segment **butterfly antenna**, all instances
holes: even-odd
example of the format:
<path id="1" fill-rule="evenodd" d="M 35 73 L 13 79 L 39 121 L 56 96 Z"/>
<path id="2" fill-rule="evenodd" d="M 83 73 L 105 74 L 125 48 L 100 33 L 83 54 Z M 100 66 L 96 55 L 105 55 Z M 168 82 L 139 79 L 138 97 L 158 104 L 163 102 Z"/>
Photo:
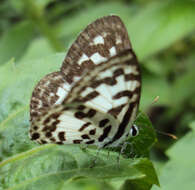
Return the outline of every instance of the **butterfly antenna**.
<path id="1" fill-rule="evenodd" d="M 153 99 L 153 100 L 151 104 L 152 105 L 156 103 L 159 99 L 161 97 L 157 96 Z"/>
<path id="2" fill-rule="evenodd" d="M 159 134 L 164 135 L 170 137 L 175 140 L 177 140 L 177 136 L 173 134 L 164 132 L 162 131 L 160 131 L 156 129 L 154 130 Z M 152 105 L 156 103 L 159 99 L 159 96 L 156 96 L 151 104 Z"/>
<path id="3" fill-rule="evenodd" d="M 175 140 L 177 140 L 178 139 L 176 135 L 169 133 L 163 132 L 158 130 L 154 130 L 159 134 L 164 135 L 170 137 Z"/>
<path id="4" fill-rule="evenodd" d="M 178 139 L 177 136 L 173 135 L 175 134 L 168 133 L 161 131 L 160 131 L 156 129 L 154 130 L 159 134 L 171 137 L 172 139 L 177 140 Z M 156 103 L 156 101 L 157 103 L 160 97 L 158 96 L 156 96 L 153 100 L 151 104 L 150 105 L 150 106 Z M 141 113 L 141 112 L 136 116 L 136 120 L 138 118 Z"/>
<path id="5" fill-rule="evenodd" d="M 177 136 L 173 135 L 175 134 L 168 133 L 161 131 L 155 129 L 155 131 L 159 134 L 171 137 L 172 139 L 177 140 Z M 151 104 L 152 105 L 156 103 L 159 99 L 159 96 L 156 96 Z"/>
<path id="6" fill-rule="evenodd" d="M 150 106 L 154 104 L 159 100 L 159 96 L 156 96 L 151 103 Z M 142 112 L 139 112 L 137 115 L 135 120 L 140 116 Z"/>

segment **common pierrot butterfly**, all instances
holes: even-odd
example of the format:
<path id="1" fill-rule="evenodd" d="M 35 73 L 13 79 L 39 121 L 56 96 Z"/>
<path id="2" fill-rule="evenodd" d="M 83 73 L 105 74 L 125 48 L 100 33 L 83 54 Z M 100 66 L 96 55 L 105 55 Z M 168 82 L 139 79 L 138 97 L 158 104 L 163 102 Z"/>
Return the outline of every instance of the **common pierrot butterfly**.
<path id="1" fill-rule="evenodd" d="M 129 40 L 127 31 L 123 23 L 119 17 L 113 15 L 100 18 L 88 25 L 79 35 L 70 48 L 62 64 L 60 71 L 54 72 L 47 75 L 39 82 L 33 91 L 30 106 L 30 114 L 31 120 L 30 135 L 31 139 L 36 141 L 41 144 L 47 143 L 68 144 L 91 144 L 100 147 L 115 147 L 124 142 L 129 134 L 135 136 L 138 132 L 136 127 L 133 123 L 136 117 L 140 98 L 141 82 L 139 66 L 136 56 L 133 51 Z"/>

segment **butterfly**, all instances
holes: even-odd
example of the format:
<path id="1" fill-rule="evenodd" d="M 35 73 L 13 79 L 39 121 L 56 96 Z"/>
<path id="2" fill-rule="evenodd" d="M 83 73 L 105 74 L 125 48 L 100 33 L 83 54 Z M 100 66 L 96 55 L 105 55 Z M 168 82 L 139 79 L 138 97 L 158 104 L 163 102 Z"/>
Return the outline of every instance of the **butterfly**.
<path id="1" fill-rule="evenodd" d="M 48 74 L 44 78 L 39 81 L 32 94 L 30 105 L 30 139 L 42 144 L 48 143 L 65 144 L 86 144 L 95 145 L 98 147 L 116 147 L 123 143 L 129 135 L 134 136 L 138 134 L 138 129 L 134 124 L 139 104 L 141 88 L 141 78 L 139 66 L 136 56 L 132 49 L 126 28 L 121 20 L 118 16 L 113 15 L 100 18 L 90 24 L 82 31 L 69 49 L 59 71 Z"/>

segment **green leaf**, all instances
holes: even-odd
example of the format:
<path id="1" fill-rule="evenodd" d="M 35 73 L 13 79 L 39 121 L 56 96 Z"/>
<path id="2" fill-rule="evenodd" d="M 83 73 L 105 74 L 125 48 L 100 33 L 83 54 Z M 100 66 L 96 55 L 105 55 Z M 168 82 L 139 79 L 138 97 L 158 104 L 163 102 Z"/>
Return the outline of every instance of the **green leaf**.
<path id="1" fill-rule="evenodd" d="M 146 178 L 140 179 L 126 180 L 124 184 L 122 185 L 121 190 L 130 190 L 128 189 L 137 190 L 150 190 L 153 184 L 157 184 L 155 185 L 159 186 L 159 184 L 158 180 L 154 174 L 154 170 L 153 166 L 148 163 L 148 165 L 146 164 L 143 166 L 138 166 L 141 171 L 146 173 L 148 174 L 144 177 Z"/>
<path id="2" fill-rule="evenodd" d="M 148 162 L 148 163 L 142 166 L 138 166 L 141 171 L 148 174 L 144 177 L 139 179 L 127 179 L 125 182 L 121 181 L 112 181 L 111 184 L 118 189 L 120 188 L 122 190 L 130 189 L 137 190 L 147 190 L 151 188 L 152 184 L 159 186 L 159 184 L 158 180 L 154 174 L 154 169 L 150 162 Z M 119 183 L 122 182 L 124 183 Z"/>
<path id="3" fill-rule="evenodd" d="M 104 180 L 97 180 L 90 178 L 81 178 L 79 179 L 75 181 L 75 180 L 67 184 L 66 182 L 65 185 L 62 181 L 62 186 L 60 186 L 60 189 L 63 190 L 67 190 L 65 189 L 72 190 L 114 190 L 117 188 L 112 187 L 109 183 Z"/>
<path id="4" fill-rule="evenodd" d="M 127 29 L 134 49 L 138 56 L 139 60 L 144 60 L 149 56 L 156 53 L 161 50 L 168 47 L 178 40 L 183 38 L 188 35 L 195 30 L 195 14 L 194 10 L 195 8 L 195 4 L 192 0 L 181 1 L 175 0 L 169 1 L 164 1 L 152 2 L 142 8 L 136 9 L 136 13 L 133 5 L 129 6 L 122 3 L 117 2 L 109 2 L 101 4 L 101 3 L 89 9 L 80 11 L 75 17 L 67 18 L 56 24 L 56 33 L 61 37 L 72 40 L 85 26 L 96 19 L 105 15 L 114 14 L 120 16 L 124 23 Z"/>
<path id="5" fill-rule="evenodd" d="M 24 0 L 27 2 L 25 2 L 22 0 L 10 0 L 10 2 L 13 8 L 20 13 L 23 13 L 25 8 L 26 3 L 27 5 L 32 6 L 31 1 L 32 0 Z M 39 0 L 35 0 L 37 1 L 32 1 L 36 6 L 39 10 L 35 10 L 38 11 L 43 11 L 45 8 L 52 0 L 45 0 L 43 1 Z"/>
<path id="6" fill-rule="evenodd" d="M 13 60 L 4 65 L 0 67 L 0 80 L 5 82 L 3 84 L 0 88 L 0 100 L 1 104 L 0 109 L 0 160 L 1 160 L 13 155 L 27 150 L 33 146 L 28 137 L 29 123 L 29 103 L 33 88 L 40 79 L 45 75 L 51 72 L 58 70 L 61 64 L 65 54 L 59 54 L 57 55 L 49 56 L 42 59 L 31 61 L 26 61 L 21 63 L 17 65 L 14 64 Z"/>
<path id="7" fill-rule="evenodd" d="M 95 6 L 90 7 L 90 9 L 82 9 L 77 15 L 65 18 L 60 22 L 56 24 L 55 29 L 56 27 L 56 34 L 60 36 L 61 37 L 70 38 L 71 35 L 72 39 L 76 37 L 81 30 L 96 19 L 101 17 L 104 16 L 112 14 L 116 14 L 120 16 L 121 16 L 124 21 L 128 19 L 129 17 L 129 12 L 131 12 L 132 11 L 130 7 L 127 6 L 122 3 L 118 2 L 108 2 L 104 3 L 99 3 Z"/>
<path id="8" fill-rule="evenodd" d="M 46 57 L 50 55 L 53 55 L 55 52 L 46 38 L 38 38 L 40 39 L 36 39 L 32 41 L 32 42 L 29 46 L 24 56 L 20 59 L 20 63 L 23 62 L 29 62 L 29 60 L 35 60 L 40 59 Z"/>
<path id="9" fill-rule="evenodd" d="M 93 168 L 90 168 L 90 164 L 95 158 L 97 150 L 89 149 L 85 150 L 81 149 L 77 146 L 73 145 L 62 146 L 56 145 L 44 145 L 33 148 L 29 151 L 16 155 L 0 163 L 0 175 L 1 173 L 0 185 L 1 189 L 6 189 L 10 188 L 19 189 L 56 189 L 63 184 L 62 183 L 66 184 L 72 181 L 77 180 L 81 178 L 93 178 L 97 180 L 114 180 L 114 181 L 123 179 L 123 180 L 127 179 L 132 180 L 146 178 L 146 176 L 149 176 L 148 182 L 151 184 L 159 184 L 154 170 L 150 161 L 146 159 L 141 158 L 132 160 L 126 159 L 121 158 L 120 164 L 118 167 L 116 160 L 118 153 L 112 153 L 108 160 L 107 156 L 107 152 L 102 151 L 99 156 L 97 162 Z"/>
<path id="10" fill-rule="evenodd" d="M 137 179 L 135 180 L 126 180 L 126 181 L 123 185 L 120 190 L 130 190 L 128 189 L 137 190 L 150 190 L 152 186 L 153 185 L 149 184 L 142 179 L 142 180 Z"/>
<path id="11" fill-rule="evenodd" d="M 50 72 L 56 71 L 59 70 L 61 64 L 63 59 L 64 59 L 64 54 L 59 54 L 50 56 L 37 60 L 30 61 L 26 61 L 16 65 L 12 63 L 13 62 L 8 63 L 2 67 L 0 67 L 0 72 L 1 80 L 4 81 L 3 86 L 4 87 L 0 87 L 0 99 L 1 103 L 0 110 L 0 121 L 9 116 L 12 112 L 13 111 L 17 111 L 18 108 L 21 107 L 29 105 L 30 98 L 32 93 L 32 91 L 35 85 L 42 77 Z"/>
<path id="12" fill-rule="evenodd" d="M 138 55 L 139 59 L 142 60 L 148 56 L 153 54 L 169 46 L 179 39 L 183 38 L 195 30 L 195 23 L 194 21 L 195 17 L 195 13 L 194 11 L 195 7 L 195 3 L 190 0 L 183 1 L 175 0 L 170 0 L 168 1 L 160 1 L 148 4 L 148 6 L 138 10 L 139 11 L 130 22 L 125 22 L 129 32 L 130 37 L 132 41 L 133 46 Z"/>
<path id="13" fill-rule="evenodd" d="M 142 92 L 141 98 L 140 109 L 143 110 L 147 109 L 151 104 L 156 96 L 158 96 L 160 97 L 158 102 L 156 103 L 163 105 L 163 104 L 168 105 L 166 104 L 170 105 L 171 103 L 170 93 L 171 93 L 170 89 L 171 89 L 170 85 L 167 81 L 165 77 L 152 75 L 151 73 L 147 74 L 144 74 L 143 72 L 142 79 L 143 77 L 142 84 Z"/>
<path id="14" fill-rule="evenodd" d="M 28 135 L 29 127 L 29 113 L 28 115 L 29 110 L 29 106 L 24 106 L 22 107 L 21 107 L 9 114 L 7 118 L 0 123 L 0 161 L 1 161 L 9 157 L 27 150 L 33 147 L 34 147 L 34 145 L 30 140 Z"/>
<path id="15" fill-rule="evenodd" d="M 188 189 L 194 189 L 195 185 L 194 177 L 195 171 L 194 165 L 195 161 L 195 153 L 194 149 L 195 145 L 195 121 L 193 122 L 192 122 L 190 126 L 192 130 L 185 136 L 181 139 L 173 146 L 168 150 L 167 155 L 168 155 L 170 159 L 164 167 L 162 171 L 162 173 L 160 177 L 160 183 L 163 190 L 171 190 L 175 189 L 179 190 Z M 154 187 L 153 190 L 158 189 L 157 187 Z"/>
<path id="16" fill-rule="evenodd" d="M 0 67 L 1 79 L 5 81 L 6 88 L 0 88 L 1 114 L 0 135 L 0 160 L 2 161 L 0 164 L 0 184 L 1 189 L 38 189 L 56 189 L 72 181 L 82 178 L 90 178 L 98 180 L 105 180 L 108 182 L 111 180 L 124 182 L 125 179 L 132 180 L 139 179 L 141 183 L 147 179 L 147 183 L 151 184 L 159 184 L 154 170 L 149 160 L 145 159 L 125 159 L 121 157 L 120 163 L 120 167 L 118 170 L 117 158 L 118 154 L 111 152 L 111 156 L 108 160 L 107 155 L 107 151 L 100 152 L 97 165 L 93 168 L 89 168 L 96 154 L 96 150 L 90 149 L 85 150 L 81 149 L 77 146 L 61 146 L 53 145 L 39 146 L 29 140 L 28 136 L 29 124 L 29 108 L 28 103 L 34 86 L 37 81 L 47 73 L 57 70 L 65 55 L 62 54 L 51 56 L 38 60 L 22 62 L 15 66 L 12 61 Z M 152 124 L 146 123 L 149 121 L 142 115 L 140 115 L 136 124 L 142 126 L 144 122 L 147 126 Z M 147 149 L 151 146 L 152 140 L 147 137 L 146 140 Z M 150 129 L 147 129 L 151 135 Z M 9 76 L 9 80 L 7 80 L 7 76 Z M 10 95 L 14 93 L 14 97 Z M 148 168 L 147 170 L 143 169 L 146 167 Z M 138 145 L 138 150 L 141 150 Z"/>
<path id="17" fill-rule="evenodd" d="M 19 60 L 21 58 L 32 39 L 34 34 L 34 29 L 31 22 L 25 21 L 18 24 L 17 24 L 8 30 L 3 36 L 0 41 L 0 65 L 6 62 L 12 58 L 14 58 L 17 60 Z"/>
<path id="18" fill-rule="evenodd" d="M 173 106 L 178 106 L 179 103 L 183 103 L 190 98 L 193 98 L 195 95 L 195 88 L 193 87 L 194 85 L 194 80 L 195 72 L 194 65 L 190 70 L 183 75 L 178 78 L 173 85 L 172 90 L 171 88 L 172 95 L 171 93 L 172 98 L 172 102 Z"/>
<path id="19" fill-rule="evenodd" d="M 0 65 L 0 81 L 2 81 L 4 82 L 0 84 L 0 92 L 3 91 L 3 88 L 6 88 L 6 84 L 11 80 L 11 77 L 7 74 L 11 74 L 8 72 L 12 71 L 13 68 L 15 68 L 15 64 L 14 59 L 10 59 L 8 62 L 2 65 Z"/>

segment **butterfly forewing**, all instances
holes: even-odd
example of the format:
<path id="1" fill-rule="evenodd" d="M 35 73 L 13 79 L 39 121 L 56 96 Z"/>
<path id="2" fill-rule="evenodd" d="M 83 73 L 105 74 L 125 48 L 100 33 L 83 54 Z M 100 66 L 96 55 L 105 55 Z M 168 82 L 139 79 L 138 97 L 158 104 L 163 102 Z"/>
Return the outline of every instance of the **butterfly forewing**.
<path id="1" fill-rule="evenodd" d="M 69 50 L 61 68 L 61 71 L 49 74 L 40 81 L 33 92 L 31 100 L 31 126 L 30 133 L 31 139 L 41 143 L 47 143 L 70 144 L 75 143 L 94 144 L 100 147 L 111 146 L 116 146 L 123 141 L 128 134 L 131 126 L 135 118 L 139 103 L 141 86 L 140 73 L 136 57 L 131 48 L 126 30 L 120 18 L 116 16 L 108 16 L 97 20 L 88 26 L 78 37 Z"/>
<path id="2" fill-rule="evenodd" d="M 77 102 L 79 101 L 88 106 L 90 106 L 102 111 L 102 112 L 109 113 L 116 117 L 119 115 L 122 108 L 126 106 L 129 102 L 137 100 L 139 103 L 140 89 L 140 74 L 136 58 L 131 50 L 127 50 L 111 58 L 107 62 L 103 62 L 95 67 L 92 71 L 86 73 L 80 81 L 76 83 L 64 101 L 64 103 Z M 117 118 L 121 121 L 122 117 Z"/>
<path id="3" fill-rule="evenodd" d="M 127 135 L 129 131 L 136 114 L 139 102 L 141 85 L 139 68 L 137 62 L 137 60 L 134 54 L 131 50 L 126 50 L 109 59 L 107 62 L 103 62 L 98 65 L 91 71 L 86 73 L 83 77 L 72 89 L 63 103 L 80 102 L 97 110 L 111 115 L 121 124 L 116 128 L 112 130 L 116 132 L 114 132 L 117 137 L 111 142 L 116 144 L 122 140 L 119 140 Z"/>

